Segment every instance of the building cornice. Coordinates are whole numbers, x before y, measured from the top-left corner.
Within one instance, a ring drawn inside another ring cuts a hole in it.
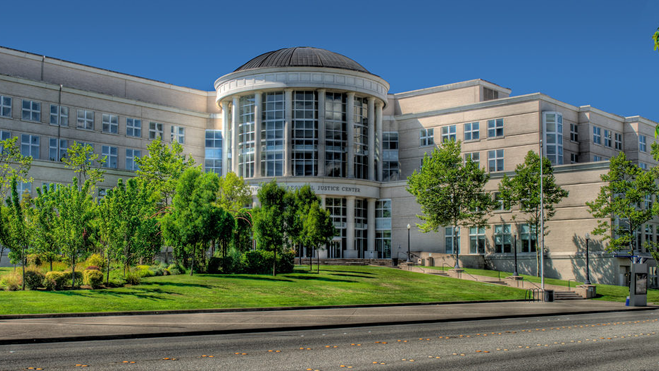
[[[625,117],[621,116],[600,110],[589,105],[584,105],[586,106],[581,106],[579,107],[579,111],[580,113],[591,112],[605,117],[614,120],[618,121],[623,122],[625,121]]]
[[[395,98],[400,99],[413,97],[447,91],[476,86],[482,86],[490,88],[494,90],[506,92],[507,94],[511,94],[511,89],[502,87],[493,83],[480,79],[476,79],[449,84],[433,87],[392,94]]]

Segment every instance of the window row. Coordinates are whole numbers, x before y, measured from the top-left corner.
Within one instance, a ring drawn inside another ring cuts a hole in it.
[[[503,224],[501,225],[495,225],[492,241],[492,245],[494,249],[493,253],[513,253],[515,246],[518,253],[532,253],[536,251],[538,245],[537,242],[538,236],[533,225],[525,224],[521,224],[515,234],[511,224]],[[486,239],[485,228],[471,227],[469,230],[469,254],[486,254]],[[463,254],[461,246],[460,228],[445,227],[445,252],[450,255],[455,253],[454,247],[457,246],[459,254]]]
[[[608,129],[603,129],[597,126],[593,126],[593,143],[618,150],[623,150],[623,138],[622,134]],[[641,135],[639,138],[639,143],[641,140]]]
[[[487,138],[498,138],[504,136],[504,119],[500,118],[501,119],[495,119],[487,120]],[[463,141],[471,141],[480,140],[480,122],[471,122],[463,124]],[[434,128],[420,129],[420,146],[427,146],[435,144],[434,137]],[[457,140],[457,125],[450,125],[441,127],[441,138],[442,142],[448,140]]]
[[[25,121],[38,122],[42,122],[42,103],[35,101],[23,99],[21,109],[21,119]],[[50,104],[49,121],[50,125],[69,126],[69,107]],[[74,119],[78,128],[86,130],[94,130],[95,112],[91,110],[81,109],[77,109]],[[106,133],[115,134],[119,134],[119,116],[117,115],[102,113],[101,118],[102,132]],[[127,117],[125,120],[126,126],[126,136],[140,138],[142,137],[143,128],[141,119]],[[12,118],[12,97],[0,96],[0,117],[5,117]],[[157,138],[163,139],[164,129],[163,123],[149,122],[148,129],[148,138],[153,140]],[[170,129],[171,141],[176,141],[184,145],[185,137],[185,128],[180,126],[172,125]]]

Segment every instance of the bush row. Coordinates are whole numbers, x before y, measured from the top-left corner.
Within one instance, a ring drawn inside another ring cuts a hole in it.
[[[261,274],[271,274],[274,257],[274,253],[270,251],[258,250],[253,250],[242,253],[232,249],[225,257],[213,257],[208,261],[207,273],[221,273],[228,274],[232,273]],[[277,273],[290,273],[293,271],[295,254],[293,250],[277,254]]]

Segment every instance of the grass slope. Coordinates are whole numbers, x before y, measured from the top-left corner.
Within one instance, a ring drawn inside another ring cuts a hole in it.
[[[371,304],[492,300],[524,298],[524,291],[501,286],[409,272],[381,267],[322,266],[320,274],[310,273],[298,268],[294,273],[275,277],[262,275],[196,275],[192,277],[186,275],[153,277],[145,278],[139,286],[100,290],[76,290],[51,292],[41,291],[9,292],[0,290],[0,314],[87,312],[225,308],[340,305],[347,304]],[[3,268],[0,274],[8,272]]]

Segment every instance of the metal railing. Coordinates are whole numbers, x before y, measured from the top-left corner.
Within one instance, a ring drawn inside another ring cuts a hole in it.
[[[568,290],[568,291],[572,291],[571,289],[570,282],[573,281],[575,282],[575,289],[576,287],[577,281],[573,279],[569,279],[568,282],[568,286],[567,284]]]
[[[525,300],[533,302],[538,301],[543,301],[542,294],[543,294],[543,290],[539,288],[530,288],[526,290],[525,296]]]

